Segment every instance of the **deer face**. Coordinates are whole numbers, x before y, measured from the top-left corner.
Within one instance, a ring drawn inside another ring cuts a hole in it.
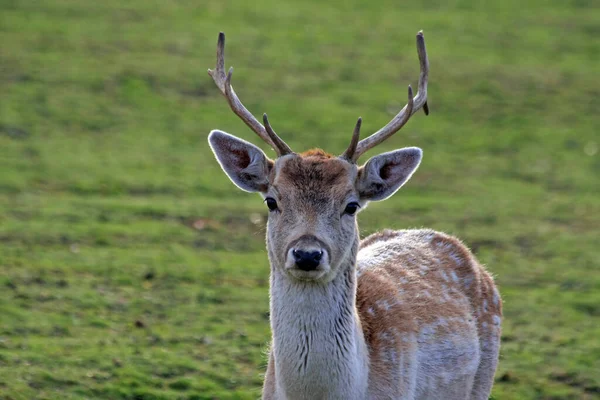
[[[328,280],[334,277],[343,261],[347,259],[352,249],[356,250],[358,242],[358,233],[356,223],[356,214],[360,207],[360,198],[355,186],[358,170],[356,166],[348,162],[328,155],[318,150],[301,155],[293,154],[279,158],[275,163],[270,177],[269,188],[264,195],[269,208],[268,231],[268,248],[272,264],[294,278],[304,280],[323,279]]]
[[[267,245],[272,266],[293,279],[308,281],[331,281],[344,265],[353,265],[359,239],[356,217],[357,212],[372,200],[382,200],[390,196],[406,182],[418,166],[421,159],[421,149],[407,148],[373,157],[362,168],[342,157],[334,157],[319,150],[315,150],[300,154],[290,153],[272,161],[256,146],[223,132],[213,130],[209,137],[209,142],[223,170],[241,190],[261,193],[269,210],[267,237]]]

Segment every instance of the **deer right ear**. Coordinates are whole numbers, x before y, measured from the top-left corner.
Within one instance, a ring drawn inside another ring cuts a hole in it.
[[[422,156],[422,150],[415,147],[409,147],[385,153],[375,156],[368,160],[366,164],[359,169],[358,189],[361,199],[369,201],[373,201],[384,200],[392,195],[410,178],[421,162]]]
[[[268,189],[268,175],[273,165],[273,161],[269,159],[260,148],[246,141],[221,131],[213,130],[208,137],[209,144],[221,167],[233,183],[241,189],[248,192],[260,192],[265,193]]]

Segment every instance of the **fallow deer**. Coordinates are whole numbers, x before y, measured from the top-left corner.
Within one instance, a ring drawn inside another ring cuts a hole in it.
[[[262,124],[245,108],[231,86],[232,68],[226,73],[224,67],[224,33],[218,37],[216,69],[208,71],[234,112],[278,154],[272,161],[258,147],[222,131],[214,130],[209,134],[209,143],[221,167],[236,186],[245,191],[260,193],[269,209],[266,240],[270,267],[270,318],[272,340],[262,399],[446,399],[487,399],[490,393],[499,353],[502,307],[500,295],[490,275],[458,239],[432,230],[386,230],[360,240],[356,214],[370,202],[387,199],[408,180],[421,162],[422,152],[419,148],[409,147],[373,156],[362,167],[356,164],[360,156],[395,133],[421,108],[428,114],[427,100],[428,62],[423,33],[419,32],[416,37],[420,69],[418,92],[414,98],[409,85],[407,104],[385,127],[359,142],[361,119],[356,124],[349,147],[341,156],[335,157],[319,149],[296,153],[274,132],[265,113]]]

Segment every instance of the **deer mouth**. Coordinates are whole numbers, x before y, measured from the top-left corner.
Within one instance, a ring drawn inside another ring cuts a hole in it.
[[[326,268],[320,268],[316,270],[306,271],[302,270],[298,268],[291,268],[287,270],[288,274],[292,277],[297,280],[304,281],[319,281],[328,274],[329,268],[325,269]]]

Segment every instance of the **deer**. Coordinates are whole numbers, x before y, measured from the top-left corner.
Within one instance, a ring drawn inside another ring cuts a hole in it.
[[[428,115],[427,92],[429,65],[423,32],[416,35],[420,71],[417,95],[408,86],[408,103],[382,128],[360,141],[361,117],[356,123],[348,148],[338,157],[318,148],[299,153],[295,152],[274,132],[265,113],[262,125],[242,104],[231,84],[233,67],[226,74],[224,66],[225,34],[218,36],[216,69],[207,71],[236,115],[276,152],[277,158],[271,159],[257,146],[220,130],[212,130],[208,137],[209,144],[222,170],[239,189],[260,194],[267,208],[266,245],[270,267],[270,325],[272,335],[262,394],[264,400],[331,399],[419,399],[470,400],[489,399],[499,355],[502,312],[501,297],[491,275],[458,238],[429,229],[383,230],[360,240],[356,216],[370,202],[388,199],[408,181],[422,161],[422,149],[407,147],[373,156],[362,165],[357,164],[361,155],[392,136],[421,108]]]

